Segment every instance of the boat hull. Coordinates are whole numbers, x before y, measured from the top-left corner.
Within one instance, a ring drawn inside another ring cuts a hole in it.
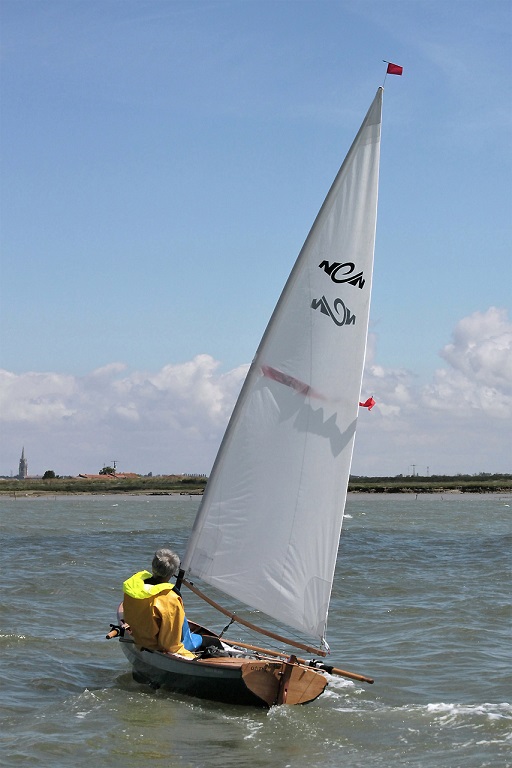
[[[139,648],[129,636],[119,638],[122,650],[132,666],[133,676],[137,682],[196,697],[225,703],[268,708],[276,704],[292,704],[307,703],[317,698],[328,684],[325,675],[315,670],[293,662],[247,657],[227,657],[189,660],[176,655]]]

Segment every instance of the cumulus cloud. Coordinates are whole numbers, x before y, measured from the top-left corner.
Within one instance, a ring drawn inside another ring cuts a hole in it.
[[[247,364],[221,374],[219,362],[205,353],[181,364],[168,364],[157,372],[128,371],[124,364],[115,362],[81,377],[50,372],[17,374],[0,370],[0,425],[4,436],[0,453],[0,475],[17,471],[17,461],[24,445],[29,461],[29,474],[39,474],[50,468],[62,475],[96,471],[116,459],[120,470],[155,473],[209,472],[230,414],[248,368]],[[510,443],[512,407],[512,326],[504,309],[493,308],[464,317],[453,330],[452,339],[439,353],[444,365],[434,372],[430,384],[419,386],[413,372],[388,368],[377,361],[378,338],[371,336],[362,394],[373,394],[377,404],[371,413],[364,410],[360,414],[353,467],[354,474],[379,475],[409,474],[413,463],[419,473],[438,473],[510,471]]]
[[[476,312],[460,321],[453,332],[453,342],[444,347],[440,355],[456,370],[460,372],[469,380],[482,385],[493,388],[508,395],[512,394],[512,329],[505,310],[492,307],[485,313]]]
[[[31,462],[30,472],[36,473],[52,467],[58,474],[77,474],[81,472],[97,472],[102,465],[116,459],[123,470],[160,473],[171,472],[208,472],[248,366],[241,366],[225,374],[218,373],[220,364],[208,355],[199,355],[192,360],[179,364],[170,364],[155,373],[137,371],[128,373],[124,364],[113,363],[80,378],[54,373],[27,373],[18,375],[0,370],[0,403],[5,441],[0,455],[3,465],[11,468],[17,462],[11,453],[24,445]],[[11,454],[7,461],[6,450]]]
[[[377,402],[375,419],[360,418],[356,451],[354,457],[354,470],[360,474],[410,474],[412,465],[423,474],[441,473],[476,472],[483,471],[510,472],[512,450],[512,325],[505,310],[492,307],[485,312],[476,312],[460,321],[453,330],[451,342],[441,350],[440,355],[447,365],[434,371],[430,384],[419,387],[412,372],[401,369],[388,369],[377,364],[370,358],[365,372],[364,392],[372,392]]]

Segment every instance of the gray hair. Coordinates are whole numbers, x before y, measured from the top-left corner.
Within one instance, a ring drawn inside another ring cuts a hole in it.
[[[160,578],[163,580],[167,581],[178,572],[180,565],[180,557],[170,549],[160,549],[156,551],[152,561],[152,568],[153,576]]]

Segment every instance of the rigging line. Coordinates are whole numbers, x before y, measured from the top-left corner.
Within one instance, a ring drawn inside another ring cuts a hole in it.
[[[233,619],[232,617],[229,623],[228,623],[220,633],[219,636],[220,639],[224,634],[235,621],[234,617]]]

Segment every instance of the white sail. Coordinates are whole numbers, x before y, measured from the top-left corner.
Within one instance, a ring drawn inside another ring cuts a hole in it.
[[[367,337],[376,223],[382,93],[379,89],[353,144],[331,188],[300,253],[270,321],[238,399],[210,477],[183,562],[183,569],[244,603],[323,643],[351,463]]]

